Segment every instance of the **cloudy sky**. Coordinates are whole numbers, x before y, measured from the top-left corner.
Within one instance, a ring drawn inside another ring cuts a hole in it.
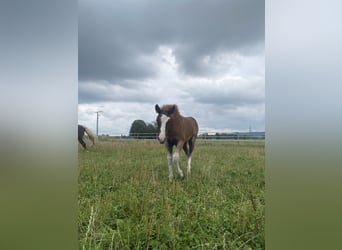
[[[99,134],[108,134],[113,135],[128,134],[133,120],[140,119],[150,123],[157,117],[154,108],[155,104],[178,104],[181,114],[195,117],[199,124],[200,132],[223,131],[248,131],[250,126],[253,131],[265,131],[265,58],[264,41],[265,29],[264,14],[265,6],[263,0],[175,0],[171,1],[151,0],[79,0],[79,91],[78,122],[96,131],[96,111],[103,111],[99,118]]]

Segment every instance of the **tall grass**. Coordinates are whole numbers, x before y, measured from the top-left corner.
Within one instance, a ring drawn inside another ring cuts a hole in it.
[[[79,147],[79,227],[79,249],[264,249],[264,226],[265,208],[264,191],[265,187],[264,176],[264,142],[232,142],[210,141],[206,142],[198,141],[193,154],[191,175],[182,179],[177,178],[171,183],[169,182],[165,147],[154,141],[101,141],[87,153]],[[182,152],[180,161],[181,167],[185,172],[186,157]]]

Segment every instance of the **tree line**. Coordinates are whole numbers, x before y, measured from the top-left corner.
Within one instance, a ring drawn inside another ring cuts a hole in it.
[[[129,137],[139,139],[156,139],[157,137],[158,130],[156,122],[148,123],[142,120],[134,120],[130,128],[129,135]],[[238,132],[234,133],[217,133],[213,134],[203,133],[198,135],[198,138],[203,139],[230,139],[234,140],[255,139],[265,139],[265,132]]]

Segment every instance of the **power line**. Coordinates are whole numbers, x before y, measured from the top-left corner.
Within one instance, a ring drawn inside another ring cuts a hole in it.
[[[97,114],[96,127],[96,134],[98,137],[98,125],[99,117],[99,113],[104,112],[102,111],[96,111],[95,113]]]

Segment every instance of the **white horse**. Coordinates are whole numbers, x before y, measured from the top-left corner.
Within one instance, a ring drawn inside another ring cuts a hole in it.
[[[95,144],[95,139],[96,135],[88,128],[82,125],[78,125],[78,140],[81,145],[82,145],[85,150],[87,150],[87,148],[86,144],[83,140],[83,137],[85,133],[87,134],[89,138],[92,142],[92,146],[96,145]]]

